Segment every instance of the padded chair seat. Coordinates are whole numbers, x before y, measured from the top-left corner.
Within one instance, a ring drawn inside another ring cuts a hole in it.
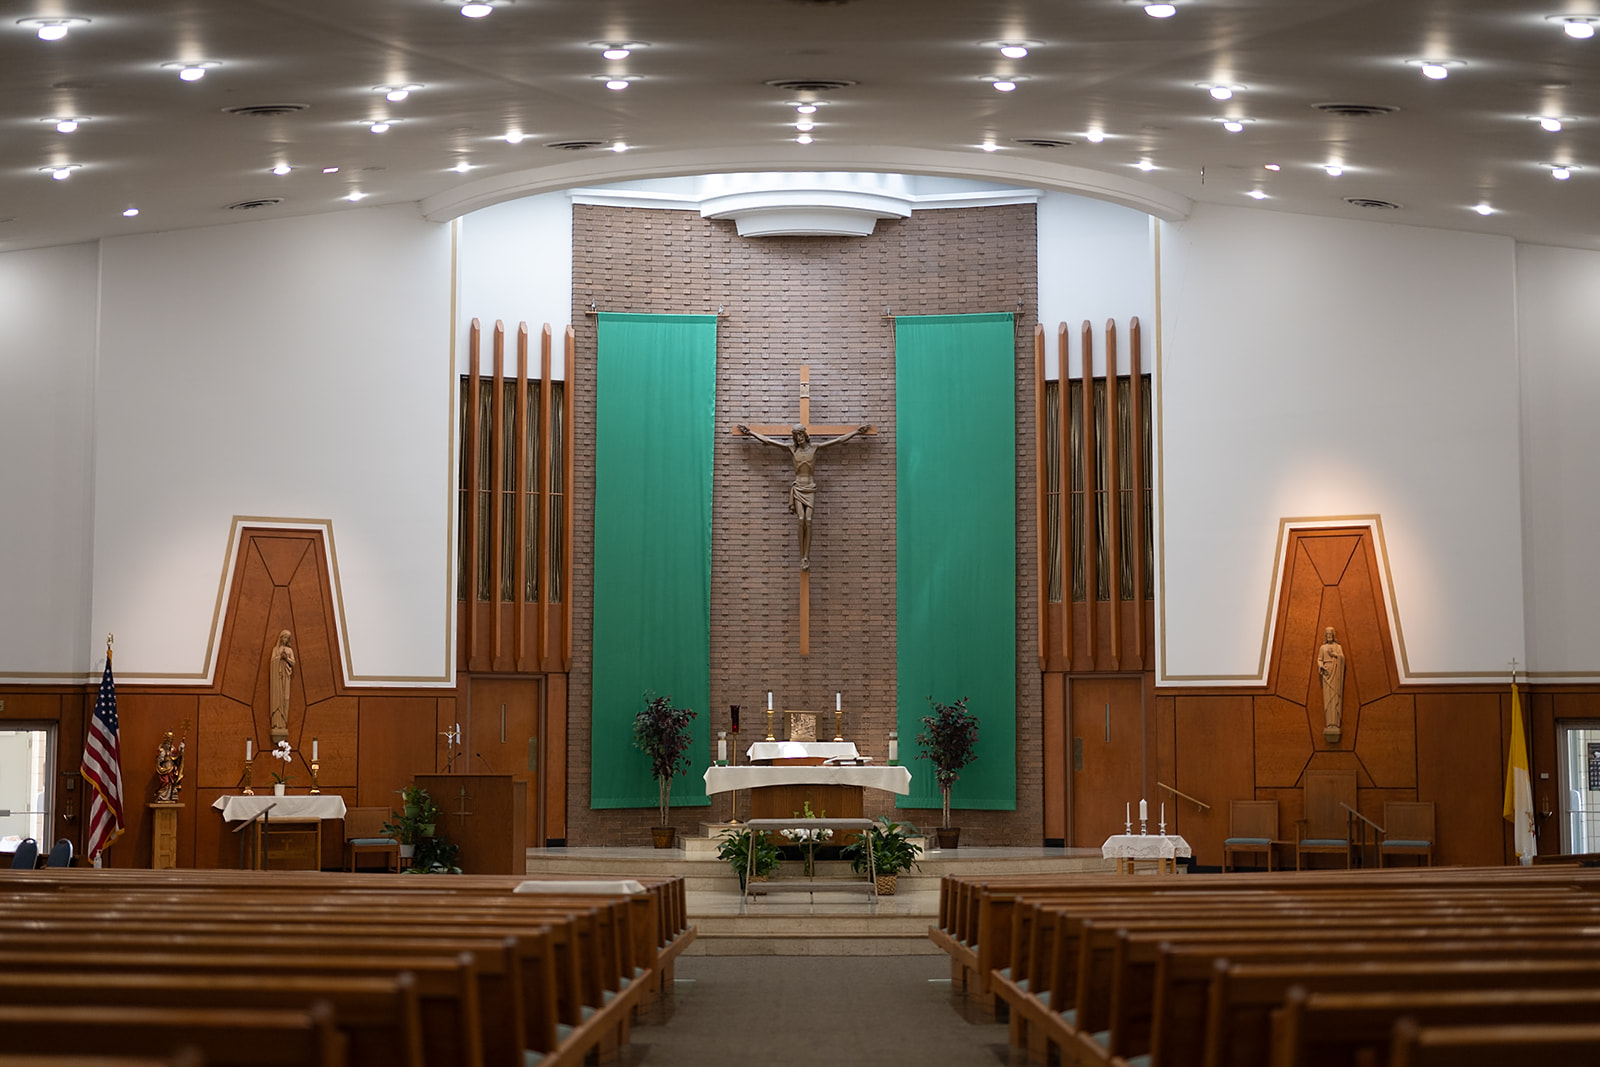
[[[1224,844],[1230,846],[1249,846],[1266,847],[1271,845],[1272,839],[1268,838],[1250,837],[1225,838]]]
[[[399,843],[391,838],[355,838],[347,840],[347,844],[362,846],[387,846],[396,845]]]
[[[1380,848],[1429,848],[1433,842],[1425,840],[1393,839],[1381,842]]]
[[[1309,838],[1300,840],[1298,844],[1300,848],[1313,847],[1349,848],[1349,841],[1344,839],[1316,839]]]

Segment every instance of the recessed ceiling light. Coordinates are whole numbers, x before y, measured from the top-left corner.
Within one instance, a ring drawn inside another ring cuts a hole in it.
[[[802,120],[795,123],[796,130],[802,132],[808,132],[815,128],[815,123],[808,120]]]
[[[222,65],[217,61],[172,61],[161,64],[162,69],[177,71],[181,80],[192,82],[202,79],[208,70]]]
[[[607,90],[618,91],[625,90],[631,84],[640,80],[640,75],[597,75],[594,79],[603,82]]]
[[[351,202],[356,202],[365,198],[367,194],[359,191],[352,191],[344,198]]]
[[[389,102],[401,102],[408,98],[410,93],[424,88],[422,84],[409,83],[405,84],[383,85],[374,87],[374,91],[383,93]]]
[[[1560,117],[1540,116],[1530,116],[1534,121],[1538,122],[1541,128],[1549,132],[1561,132],[1563,128],[1563,121]]]
[[[992,141],[987,141],[979,145],[980,149],[985,152],[992,153],[998,151],[998,145]]]
[[[1600,19],[1589,16],[1551,15],[1546,18],[1561,25],[1564,32],[1570,37],[1576,39],[1588,39],[1595,36],[1596,24]]]
[[[1281,171],[1281,165],[1274,163],[1264,163],[1264,169],[1275,172]]]
[[[1149,3],[1144,5],[1144,12],[1151,17],[1161,19],[1170,18],[1176,14],[1176,6],[1169,3]]]
[[[127,218],[132,218],[138,216],[140,212],[137,207],[128,207],[122,213],[122,215]]]
[[[803,103],[796,105],[796,110],[798,114],[805,115],[815,114],[819,108],[816,104]]]
[[[469,2],[461,5],[460,12],[465,17],[476,19],[484,18],[493,12],[493,6],[488,2]]]
[[[54,41],[64,39],[72,28],[88,24],[90,20],[86,18],[72,17],[50,17],[46,18],[25,18],[17,20],[17,24],[34,29],[39,39],[47,41]]]
[[[1156,169],[1156,165],[1150,161],[1145,159],[1137,162],[1134,166],[1142,171],[1150,172]]]
[[[622,141],[617,141],[610,146],[611,151],[619,154],[628,151],[630,146],[626,143]]]
[[[1549,169],[1552,177],[1558,180],[1568,180],[1572,176],[1572,172],[1580,168],[1576,165],[1570,164],[1553,164],[1546,165]]]
[[[1105,139],[1105,134],[1099,130],[1088,130],[1085,135],[1085,139],[1092,143],[1102,143]]]
[[[1424,76],[1432,80],[1444,80],[1448,77],[1452,68],[1462,67],[1466,65],[1463,61],[1452,59],[1415,59],[1407,61],[1408,65],[1418,66]]]
[[[803,145],[807,145],[813,143],[813,138],[810,134],[802,133],[795,138],[796,142]]]
[[[630,49],[624,47],[606,48],[602,53],[603,58],[614,61],[625,59],[632,54]]]
[[[1231,99],[1239,91],[1243,91],[1246,87],[1242,85],[1223,83],[1198,83],[1197,87],[1207,90],[1214,99],[1221,100]]]
[[[39,121],[53,124],[57,132],[65,134],[77,131],[82,123],[88,121],[88,117],[63,117],[59,118],[44,118]]]
[[[999,50],[1004,57],[1012,59],[1018,59],[1026,57],[1029,53],[1028,48],[1021,44],[1002,44]]]
[[[329,166],[322,168],[321,172],[326,175],[338,173],[340,169],[338,166]]]
[[[1489,203],[1479,203],[1471,209],[1481,216],[1488,216],[1494,213],[1494,209]]]
[[[271,168],[271,173],[278,176],[283,176],[291,173],[292,167],[288,164],[284,163],[280,163]]]
[[[472,169],[470,163],[464,160],[457,162],[452,169],[458,173],[466,173]]]
[[[1268,199],[1268,194],[1260,189],[1252,189],[1245,194],[1253,199],[1260,200]]]
[[[503,138],[506,143],[514,145],[521,143],[526,136],[520,131],[513,130],[506,133]]]
[[[1222,120],[1223,127],[1227,132],[1236,133],[1240,132],[1244,129],[1245,123],[1235,119]]]
[[[74,164],[59,164],[41,167],[41,172],[50,174],[52,178],[59,181],[67,179],[75,169],[80,169],[81,165],[73,163]]]
[[[649,46],[644,42],[622,41],[592,41],[590,46],[601,50],[602,57],[607,60],[618,61],[627,58],[635,51]]]
[[[1331,177],[1340,177],[1344,172],[1343,167],[1338,164],[1329,164],[1324,167],[1325,172]]]
[[[379,134],[387,132],[391,127],[391,123],[388,121],[371,121],[366,123],[371,132],[375,134]]]
[[[1001,80],[997,79],[991,83],[994,89],[1001,92],[1013,92],[1017,87],[1016,82],[1009,80]]]
[[[617,91],[621,91],[627,89],[630,83],[626,80],[620,79],[614,79],[606,81],[605,86],[608,90]]]

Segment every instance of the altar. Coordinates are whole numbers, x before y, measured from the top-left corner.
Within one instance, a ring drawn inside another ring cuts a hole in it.
[[[903,795],[910,794],[911,773],[907,767],[874,765],[863,762],[832,763],[828,760],[859,760],[854,744],[847,742],[787,742],[755,742],[746,754],[751,758],[771,761],[740,766],[711,766],[704,774],[707,795],[746,789],[750,793],[749,818],[789,818],[809,804],[812,812],[832,818],[862,818],[864,812],[863,789],[872,788]]]

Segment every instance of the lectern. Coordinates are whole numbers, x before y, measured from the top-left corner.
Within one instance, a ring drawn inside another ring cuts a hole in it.
[[[464,872],[471,874],[526,874],[526,782],[517,780],[510,774],[464,773],[460,774],[418,774],[414,779],[416,784],[427,791],[440,810],[439,830],[452,842],[460,846],[457,862]]]

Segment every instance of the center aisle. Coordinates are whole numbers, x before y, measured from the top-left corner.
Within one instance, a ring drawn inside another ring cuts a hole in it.
[[[914,1063],[921,1067],[1008,1063],[1007,1027],[991,1018],[965,1019],[959,999],[952,996],[947,958],[926,956],[852,957],[703,956],[679,959],[675,996],[642,1017],[622,1063],[644,1067],[701,1067],[708,1064],[749,1064],[764,1067]]]

